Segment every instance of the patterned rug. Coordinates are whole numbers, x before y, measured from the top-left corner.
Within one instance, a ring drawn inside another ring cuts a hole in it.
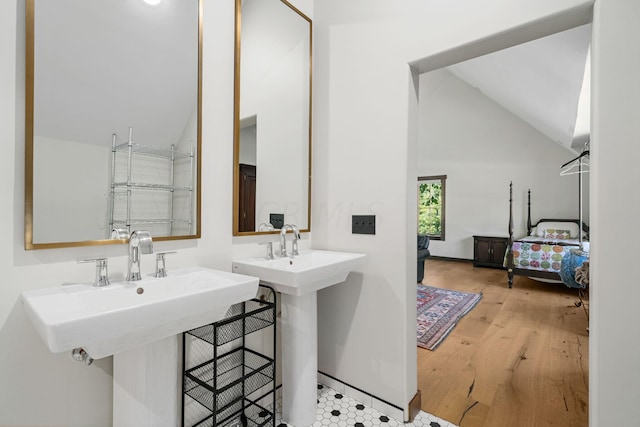
[[[417,293],[417,346],[433,351],[454,328],[458,321],[462,317],[475,307],[482,297],[482,294],[468,293],[433,287],[418,284]]]

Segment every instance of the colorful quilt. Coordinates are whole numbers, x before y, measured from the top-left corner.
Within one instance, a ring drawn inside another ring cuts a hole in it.
[[[579,244],[577,240],[556,240],[552,241],[542,238],[528,237],[524,239],[514,241],[512,245],[513,259],[513,264],[515,268],[526,269],[559,273],[561,268],[561,263],[564,256],[573,249],[579,248]],[[588,251],[588,242],[583,242],[586,251]]]

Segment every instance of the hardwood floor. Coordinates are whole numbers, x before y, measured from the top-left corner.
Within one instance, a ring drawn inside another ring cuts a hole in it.
[[[516,276],[512,290],[507,287],[506,271],[497,269],[476,268],[470,263],[426,259],[424,283],[433,286],[483,294],[481,302],[461,320],[452,332],[435,351],[418,348],[418,387],[422,393],[422,410],[463,427],[588,427],[588,322],[583,308],[574,306],[578,293],[562,285],[541,283],[525,277]]]

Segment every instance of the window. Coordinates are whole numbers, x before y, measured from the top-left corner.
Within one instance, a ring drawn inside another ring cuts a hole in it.
[[[418,234],[427,234],[432,240],[445,240],[445,187],[446,175],[418,177]]]

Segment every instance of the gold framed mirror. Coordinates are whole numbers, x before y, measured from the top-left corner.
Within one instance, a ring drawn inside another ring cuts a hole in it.
[[[42,249],[124,243],[132,230],[148,230],[158,241],[200,238],[201,229],[201,106],[202,64],[202,0],[162,0],[158,3],[144,0],[26,0],[25,249]]]
[[[285,224],[295,224],[301,231],[310,232],[311,187],[312,21],[286,0],[236,0],[234,142],[233,234],[237,236],[274,233]]]

